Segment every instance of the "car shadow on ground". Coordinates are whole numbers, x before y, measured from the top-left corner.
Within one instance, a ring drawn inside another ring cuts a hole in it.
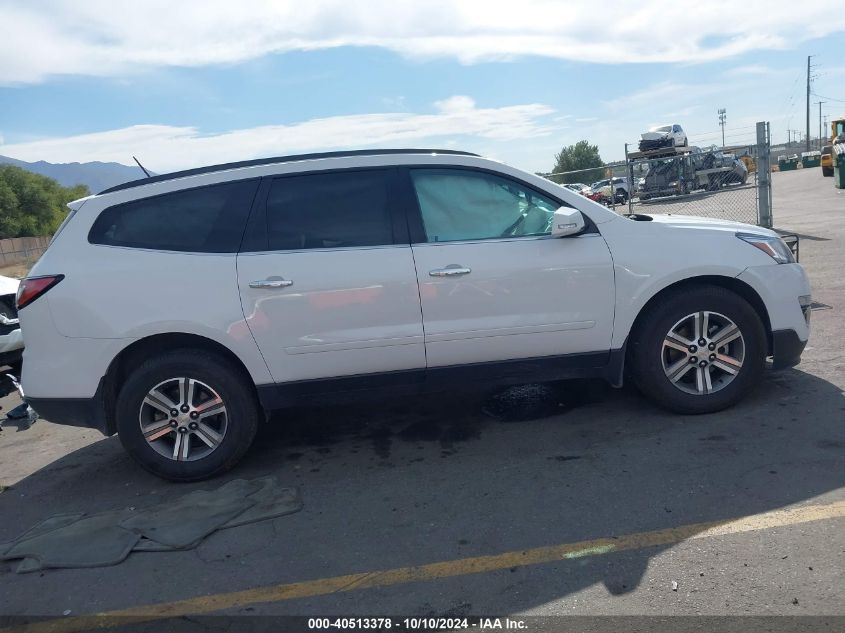
[[[15,536],[36,522],[56,513],[142,506],[236,478],[277,474],[282,482],[300,487],[306,506],[302,512],[273,521],[272,531],[249,526],[212,535],[207,546],[220,556],[181,552],[155,555],[135,554],[118,567],[59,571],[19,576],[0,566],[0,588],[16,613],[53,613],[50,601],[37,597],[34,587],[75,585],[81,594],[77,612],[85,612],[85,587],[96,580],[99,610],[160,601],[125,590],[126,580],[164,563],[169,573],[157,578],[157,595],[177,599],[268,584],[395,568],[741,517],[804,502],[824,503],[824,496],[845,485],[845,404],[840,387],[798,370],[770,373],[761,387],[736,407],[717,414],[689,417],[670,414],[651,405],[630,388],[615,391],[598,382],[578,381],[517,388],[492,398],[466,393],[295,409],[273,417],[240,467],[215,481],[183,485],[166,483],[140,470],[121,449],[117,438],[105,439],[59,459],[0,495],[0,541]],[[631,592],[639,586],[651,558],[671,546],[656,546],[608,555],[563,560],[532,568],[515,567],[477,575],[414,584],[413,590],[397,588],[291,600],[275,607],[273,612],[368,614],[391,611],[423,615],[523,611],[602,582],[612,596]],[[707,570],[691,569],[689,583],[699,580]]]

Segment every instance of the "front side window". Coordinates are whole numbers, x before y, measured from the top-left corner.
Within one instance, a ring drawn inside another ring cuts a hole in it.
[[[388,204],[388,186],[389,172],[385,170],[358,170],[277,178],[269,191],[266,211],[269,250],[287,250],[355,247],[393,244],[392,224]]]
[[[505,178],[483,172],[455,169],[412,169],[411,174],[428,242],[440,242],[548,235],[551,230],[551,217],[560,204],[525,186]]]
[[[89,233],[89,242],[95,244],[170,251],[231,253],[238,250],[251,204],[258,185],[258,180],[252,179],[179,191],[116,205],[105,209],[95,221]]]

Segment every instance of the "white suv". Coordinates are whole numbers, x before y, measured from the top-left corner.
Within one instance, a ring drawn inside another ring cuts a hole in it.
[[[713,412],[737,402],[761,376],[768,355],[777,368],[796,364],[808,338],[810,287],[805,272],[776,233],[759,227],[690,217],[622,216],[550,181],[472,154],[434,149],[320,154],[235,163],[147,178],[71,203],[72,212],[17,295],[25,342],[23,385],[27,401],[47,420],[117,432],[124,446],[143,467],[173,480],[199,480],[228,468],[242,458],[267,412],[298,402],[369,391],[390,394],[597,376],[619,387],[625,371],[645,393],[670,410],[687,413]]]

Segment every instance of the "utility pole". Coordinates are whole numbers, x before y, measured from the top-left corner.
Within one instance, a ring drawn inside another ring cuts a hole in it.
[[[824,143],[822,133],[823,130],[822,125],[822,107],[821,109],[822,104],[827,102],[820,101],[818,102],[819,108],[819,149],[821,149]]]
[[[725,144],[725,131],[726,113],[726,109],[722,108],[718,110],[719,120],[722,131],[722,147],[724,150]]]
[[[787,130],[788,134],[788,138],[787,147],[789,147],[791,143],[791,134],[792,130],[790,129]]]
[[[807,142],[806,151],[810,150],[809,142],[810,126],[810,70],[811,56],[808,56],[807,61],[807,70],[806,93],[806,126]]]

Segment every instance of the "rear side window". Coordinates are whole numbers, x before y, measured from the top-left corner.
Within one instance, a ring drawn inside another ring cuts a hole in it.
[[[355,247],[393,244],[392,224],[388,202],[389,171],[385,170],[359,170],[277,178],[269,191],[266,210],[268,243],[269,250],[286,250]]]
[[[232,253],[238,250],[251,204],[259,183],[256,178],[174,192],[117,205],[105,209],[94,223],[89,233],[89,243],[170,251]]]

